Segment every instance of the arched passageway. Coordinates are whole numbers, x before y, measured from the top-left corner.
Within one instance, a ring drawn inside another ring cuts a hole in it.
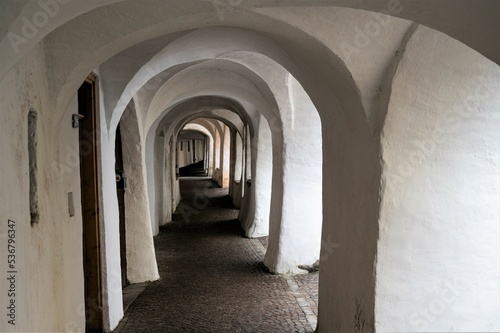
[[[161,279],[148,285],[128,309],[122,322],[114,332],[218,332],[314,332],[316,324],[318,272],[293,276],[271,275],[262,263],[267,237],[256,239],[243,238],[238,218],[238,211],[233,205],[227,189],[220,188],[214,180],[189,178],[181,180],[182,200],[170,223],[160,228],[160,233],[155,239],[155,245]]]
[[[500,4],[496,1],[369,1],[226,1],[221,8],[218,1],[87,0],[19,0],[0,4],[0,147],[1,163],[0,238],[12,247],[0,246],[0,268],[6,261],[21,273],[12,280],[0,279],[0,290],[17,289],[14,298],[0,292],[0,304],[16,304],[0,321],[0,330],[8,332],[15,320],[18,331],[56,331],[113,330],[123,317],[123,276],[133,283],[159,280],[154,240],[162,225],[167,228],[182,197],[177,165],[179,136],[187,124],[209,137],[207,175],[228,190],[233,204],[240,207],[239,220],[246,238],[270,236],[264,263],[274,274],[299,273],[300,266],[320,264],[318,331],[499,331],[500,291],[499,239],[500,97],[498,26]],[[119,178],[123,166],[127,188],[117,188]]]

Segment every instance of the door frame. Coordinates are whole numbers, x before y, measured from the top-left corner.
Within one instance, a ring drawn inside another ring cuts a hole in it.
[[[91,135],[87,134],[88,140],[82,139],[83,130],[82,125],[86,126],[84,117],[80,122],[79,135],[80,171],[82,207],[82,246],[84,281],[85,327],[86,332],[103,332],[109,320],[107,310],[107,298],[105,292],[106,288],[105,259],[105,241],[102,191],[101,138],[99,104],[99,88],[97,75],[91,72],[77,92],[78,112],[81,113],[80,90],[84,87],[90,88],[91,100]],[[84,172],[89,172],[94,188],[84,188],[83,157],[92,158],[87,161],[87,166],[92,166]],[[81,144],[90,140],[91,152],[82,155],[82,148],[89,148]],[[86,246],[88,242],[94,242],[95,250],[90,249]],[[94,273],[90,282],[87,278],[89,272]],[[95,304],[89,305],[93,296],[96,300]],[[94,283],[93,289],[89,290],[88,283]],[[84,210],[94,208],[90,214]],[[86,219],[91,221],[91,224],[85,224]],[[84,202],[86,197],[90,201]]]

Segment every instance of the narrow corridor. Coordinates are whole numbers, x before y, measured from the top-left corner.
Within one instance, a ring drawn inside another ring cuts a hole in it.
[[[183,199],[176,212],[173,222],[161,228],[160,233],[154,240],[161,279],[150,284],[128,309],[122,321],[115,332],[275,332],[313,332],[316,324],[318,273],[290,276],[269,275],[262,263],[266,239],[245,239],[237,219],[238,211],[233,208],[226,189],[219,188],[213,181],[206,179],[181,180],[181,191]]]

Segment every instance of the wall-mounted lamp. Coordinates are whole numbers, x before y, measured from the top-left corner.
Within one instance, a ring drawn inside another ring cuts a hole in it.
[[[84,118],[84,116],[79,114],[73,114],[72,117],[72,127],[74,128],[78,128],[79,126],[80,120]]]

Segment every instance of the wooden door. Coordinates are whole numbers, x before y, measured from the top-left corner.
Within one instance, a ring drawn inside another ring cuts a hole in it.
[[[81,117],[79,127],[81,195],[83,226],[83,255],[85,300],[86,332],[103,332],[102,292],[101,271],[101,242],[99,184],[98,173],[98,114],[96,96],[96,78],[91,74],[78,90],[78,111]]]

